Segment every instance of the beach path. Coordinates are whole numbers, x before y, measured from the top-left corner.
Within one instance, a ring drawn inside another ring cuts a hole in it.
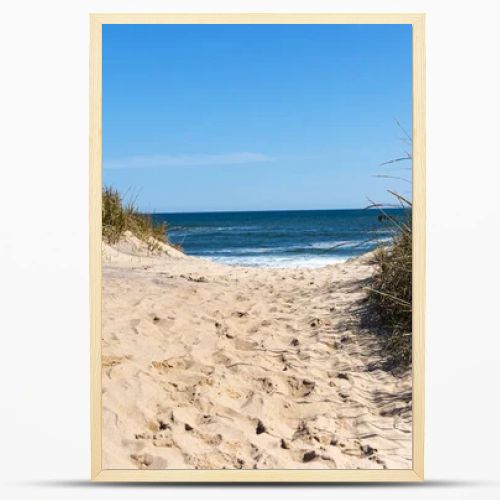
[[[230,267],[170,251],[169,255],[151,256],[138,244],[113,248],[105,246],[103,254],[103,332],[102,349],[103,465],[104,469],[184,469],[326,469],[411,468],[412,444],[411,373],[395,375],[383,369],[376,336],[364,328],[360,316],[364,295],[363,287],[374,269],[367,257],[317,269],[274,269]]]

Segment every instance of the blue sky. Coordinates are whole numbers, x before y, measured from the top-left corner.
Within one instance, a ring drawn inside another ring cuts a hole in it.
[[[104,25],[103,30],[103,183],[135,196],[141,210],[159,212],[351,208],[366,207],[368,197],[378,202],[390,201],[385,189],[394,188],[406,194],[411,190],[409,183],[372,176],[379,174],[409,177],[409,170],[400,170],[401,165],[381,167],[382,162],[401,156],[405,148],[396,120],[411,133],[411,25]]]

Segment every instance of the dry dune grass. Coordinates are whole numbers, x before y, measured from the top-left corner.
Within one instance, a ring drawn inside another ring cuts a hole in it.
[[[381,338],[388,365],[405,369],[411,365],[412,353],[412,210],[412,205],[410,201],[398,194],[391,192],[397,198],[401,207],[406,209],[407,214],[405,220],[398,220],[382,211],[383,215],[394,228],[394,235],[390,245],[378,248],[375,254],[376,269],[367,288],[369,304],[373,312],[384,332]]]
[[[102,196],[102,232],[104,241],[109,244],[114,244],[118,243],[126,231],[130,231],[134,236],[147,243],[151,251],[158,248],[157,242],[168,243],[167,232],[167,227],[165,223],[155,223],[150,215],[140,213],[135,204],[134,201],[124,202],[119,192],[112,188],[104,186]],[[170,245],[179,249],[177,245]]]

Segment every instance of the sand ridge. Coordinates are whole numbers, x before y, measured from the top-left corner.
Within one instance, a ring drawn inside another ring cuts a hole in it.
[[[368,256],[318,269],[266,269],[223,266],[164,248],[161,255],[153,255],[138,243],[130,243],[113,248],[103,247],[103,339],[102,343],[103,465],[105,469],[163,468],[238,469],[326,469],[411,468],[411,374],[395,375],[383,370],[375,336],[362,328],[357,311],[364,296],[363,285],[374,269]]]

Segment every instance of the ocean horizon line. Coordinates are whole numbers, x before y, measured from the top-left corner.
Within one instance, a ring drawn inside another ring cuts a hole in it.
[[[142,211],[140,212],[146,215],[179,215],[214,214],[228,214],[251,213],[274,213],[297,212],[320,212],[363,211],[367,211],[383,209],[384,210],[406,210],[406,207],[398,207],[383,205],[379,207],[346,208],[313,209],[281,209],[247,210],[225,210],[191,211]]]

